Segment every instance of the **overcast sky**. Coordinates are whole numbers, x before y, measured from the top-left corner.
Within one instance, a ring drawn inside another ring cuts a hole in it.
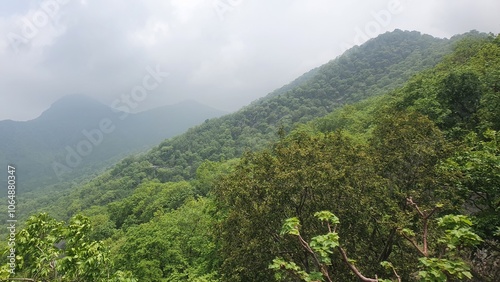
[[[33,1],[0,1],[0,119],[27,120],[36,118],[56,100],[67,94],[86,94],[108,105],[120,105],[126,97],[132,100],[136,111],[189,99],[198,101],[222,110],[233,111],[285,84],[311,69],[325,63],[341,54],[346,47],[361,43],[368,38],[395,29],[414,30],[440,37],[447,37],[474,29],[486,32],[500,33],[500,0],[464,0],[277,0],[153,0],[131,1],[105,0],[55,0]]]

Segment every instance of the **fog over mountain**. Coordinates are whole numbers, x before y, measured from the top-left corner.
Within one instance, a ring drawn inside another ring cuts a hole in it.
[[[23,168],[18,174],[25,180],[20,192],[43,187],[73,177],[87,173],[91,173],[110,165],[129,154],[144,151],[165,139],[179,134],[191,127],[211,118],[219,116],[224,113],[194,101],[185,101],[174,105],[158,107],[138,114],[133,114],[117,111],[91,98],[80,95],[69,95],[57,101],[39,117],[29,121],[21,122],[8,120],[0,122],[0,143],[3,147],[0,151],[0,164],[15,164]]]
[[[79,0],[3,1],[0,7],[0,119],[27,120],[36,118],[54,102],[65,95],[76,93],[88,95],[109,106],[127,95],[143,95],[133,112],[137,112],[162,105],[193,99],[222,110],[233,111],[283,85],[307,71],[340,55],[346,48],[395,29],[415,30],[439,37],[448,37],[474,29],[487,32],[500,32],[497,13],[500,9],[500,2],[493,0],[476,1],[472,7],[469,1],[395,0],[358,1],[304,0],[283,1],[173,0],[168,1],[148,0],[124,4],[116,1]],[[152,71],[164,74],[157,80],[147,80]]]

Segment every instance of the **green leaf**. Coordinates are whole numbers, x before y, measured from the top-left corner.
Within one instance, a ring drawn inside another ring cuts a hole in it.
[[[340,222],[339,218],[332,213],[328,211],[320,211],[322,212],[317,212],[313,215],[322,221],[327,221],[333,225],[335,224],[339,224]]]
[[[384,261],[380,262],[380,265],[386,269],[392,269],[394,268],[393,264],[387,261]]]
[[[339,234],[331,232],[324,235],[320,235],[312,238],[311,241],[310,246],[314,251],[320,255],[322,262],[329,264],[331,263],[329,255],[333,253],[334,248],[339,247]]]
[[[400,233],[406,236],[412,237],[415,236],[415,232],[413,230],[406,228],[403,229],[402,230],[401,228]]]
[[[286,219],[284,225],[283,223],[282,229],[280,234],[282,235],[286,235],[288,234],[297,236],[301,233],[299,233],[300,222],[298,218],[297,217],[293,217],[293,218]]]

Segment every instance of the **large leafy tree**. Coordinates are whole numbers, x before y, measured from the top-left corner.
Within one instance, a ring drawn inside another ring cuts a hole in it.
[[[370,147],[371,153],[375,160],[375,166],[377,173],[387,181],[387,187],[394,199],[399,199],[399,206],[403,209],[406,205],[406,198],[412,197],[422,204],[427,203],[431,206],[442,198],[452,199],[453,192],[450,187],[445,187],[446,181],[437,168],[441,160],[450,154],[450,149],[447,144],[442,133],[429,118],[416,112],[395,112],[390,110],[378,116],[378,121],[370,139]]]
[[[322,134],[309,133],[305,130],[300,130],[280,142],[270,150],[245,156],[232,174],[222,180],[216,189],[216,198],[220,209],[226,216],[221,225],[220,241],[224,262],[222,266],[225,281],[272,281],[274,276],[267,268],[268,263],[279,253],[293,258],[306,269],[312,266],[312,257],[287,239],[280,238],[279,231],[283,220],[290,217],[297,217],[312,233],[320,227],[313,217],[315,210],[328,208],[349,219],[341,230],[348,234],[346,244],[350,250],[357,254],[357,259],[373,259],[378,251],[374,244],[384,245],[376,226],[383,216],[377,207],[386,204],[385,192],[381,185],[381,179],[375,175],[371,161],[363,145],[357,143],[342,133]],[[373,244],[369,247],[356,238],[369,236]],[[355,252],[362,249],[366,251]],[[344,267],[341,263],[340,270]]]
[[[408,276],[417,263],[415,256],[407,254],[410,248],[397,235],[397,227],[418,225],[418,218],[412,214],[406,199],[413,198],[423,209],[434,206],[438,202],[445,202],[444,210],[453,210],[460,201],[454,194],[453,186],[445,185],[448,175],[439,169],[440,161],[449,155],[443,135],[428,117],[412,112],[399,112],[387,111],[382,113],[367,143],[340,132],[325,134],[308,131],[305,127],[283,139],[270,150],[245,156],[232,174],[222,180],[216,190],[216,197],[221,209],[227,216],[221,224],[221,246],[224,257],[223,270],[226,280],[239,281],[273,279],[267,271],[266,264],[278,254],[296,262],[308,272],[315,259],[310,254],[299,249],[288,240],[278,236],[280,225],[285,218],[296,217],[309,233],[302,234],[306,240],[319,228],[313,217],[315,210],[330,209],[344,219],[339,229],[345,247],[353,259],[362,262],[365,273],[376,273],[381,270],[378,262],[397,256],[402,275]],[[339,281],[353,279],[345,264],[332,260],[331,269]]]

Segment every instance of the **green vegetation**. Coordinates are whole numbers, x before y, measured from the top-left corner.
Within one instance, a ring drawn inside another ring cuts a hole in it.
[[[408,199],[410,204],[416,208],[424,223],[423,236],[424,240],[422,249],[418,246],[414,238],[415,234],[411,229],[401,229],[401,233],[421,254],[419,269],[421,269],[415,277],[420,281],[447,281],[456,278],[461,280],[473,278],[470,269],[457,253],[458,248],[466,246],[474,246],[480,243],[481,239],[471,231],[472,222],[464,215],[447,215],[438,219],[438,225],[444,232],[437,242],[444,245],[439,252],[429,252],[428,247],[428,220],[441,205],[437,205],[432,211],[426,214],[421,211],[417,205]],[[288,274],[295,276],[306,282],[324,280],[332,282],[335,274],[330,268],[332,264],[333,251],[338,250],[341,258],[355,276],[361,281],[376,282],[392,282],[388,279],[371,278],[365,277],[355,265],[353,260],[348,258],[346,252],[340,245],[337,225],[341,222],[335,215],[327,211],[321,211],[313,215],[327,225],[328,234],[313,237],[310,243],[306,242],[300,233],[300,220],[295,217],[286,220],[282,228],[281,235],[293,235],[298,237],[300,244],[313,258],[313,264],[317,271],[306,272],[293,262],[288,262],[281,258],[275,258],[269,268],[275,271],[277,280],[292,279]],[[380,265],[385,268],[392,271],[397,281],[402,282],[401,277],[392,263],[381,260]],[[437,257],[428,257],[432,254]]]
[[[17,255],[15,271],[21,277],[29,277],[30,281],[116,281],[131,282],[136,281],[129,272],[116,271],[112,272],[112,263],[102,242],[92,241],[89,237],[91,226],[88,218],[78,215],[72,218],[67,225],[52,218],[43,213],[32,217],[27,220],[25,228],[16,235],[15,247]],[[4,264],[0,272],[0,279],[7,279],[10,274],[9,267]]]
[[[370,41],[234,114],[208,121],[182,135],[165,141],[146,154],[127,158],[91,181],[56,196],[53,202],[38,200],[29,203],[34,207],[51,213],[31,217],[16,237],[19,257],[16,277],[62,281],[98,281],[105,276],[120,281],[308,281],[463,281],[474,277],[480,281],[495,281],[499,275],[500,203],[500,121],[497,114],[500,101],[500,37],[474,32],[448,40],[438,40],[415,33],[396,31]]]

